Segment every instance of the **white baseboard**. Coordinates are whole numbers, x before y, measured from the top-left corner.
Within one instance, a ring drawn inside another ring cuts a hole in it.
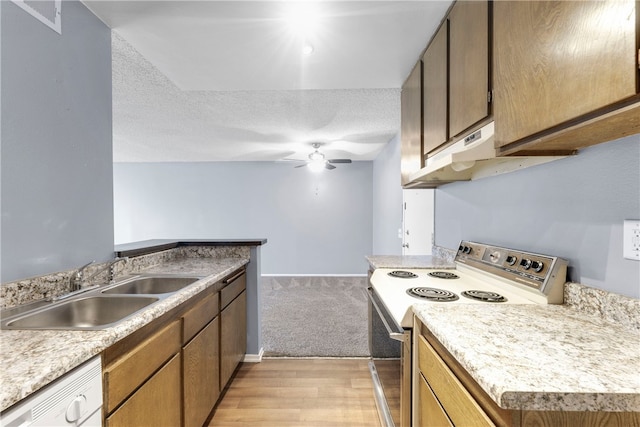
[[[261,348],[258,354],[245,354],[244,359],[243,357],[243,362],[254,363],[260,363],[262,360],[264,352],[264,348]]]

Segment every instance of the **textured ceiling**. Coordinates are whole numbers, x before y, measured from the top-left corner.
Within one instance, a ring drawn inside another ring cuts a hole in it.
[[[331,158],[374,159],[386,143],[399,132],[400,110],[400,86],[450,5],[450,1],[367,1],[289,2],[217,1],[102,1],[84,0],[85,4],[112,29],[113,73],[113,126],[114,162],[206,161],[270,161],[288,158],[304,159],[312,151],[311,142],[324,142],[322,150]],[[313,6],[320,16],[313,32],[305,30],[304,37],[291,33],[283,19],[285,9],[301,4]],[[313,43],[315,50],[308,58],[299,52],[304,41]]]

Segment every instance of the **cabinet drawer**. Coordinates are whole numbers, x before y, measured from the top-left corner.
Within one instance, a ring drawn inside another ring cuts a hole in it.
[[[105,391],[105,407],[108,414],[117,406],[170,358],[181,350],[180,321],[174,321],[158,332],[148,338],[128,353],[106,366],[104,371]]]
[[[180,375],[181,359],[179,353],[150,379],[110,416],[106,420],[106,427],[155,426],[180,426],[181,420],[181,386]]]
[[[201,301],[186,313],[183,317],[183,343],[186,343],[194,337],[197,333],[219,313],[219,295],[217,292],[208,295]]]
[[[419,375],[419,408],[418,412],[419,416],[418,425],[422,427],[454,427],[447,415],[422,375]]]
[[[237,275],[225,280],[225,282],[228,282],[227,286],[220,291],[221,309],[223,309],[234,299],[246,288],[246,275],[244,271],[240,271]]]
[[[420,335],[418,345],[419,369],[454,425],[464,426],[471,425],[479,427],[484,426],[496,426],[461,383],[424,337]]]

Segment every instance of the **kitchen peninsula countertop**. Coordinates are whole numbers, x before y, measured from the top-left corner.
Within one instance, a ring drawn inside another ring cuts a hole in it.
[[[194,258],[190,259],[177,259],[146,269],[142,273],[186,273],[206,277],[151,306],[141,311],[131,318],[111,328],[95,331],[41,330],[0,330],[0,385],[0,410],[3,411],[15,403],[98,354],[111,345],[209,287],[215,285],[226,276],[249,262],[249,258]]]
[[[455,263],[434,256],[426,255],[412,255],[408,256],[392,255],[371,255],[365,257],[371,267],[375,269],[379,268],[410,269],[432,269],[436,268],[441,269],[450,269],[455,268]]]
[[[517,410],[565,411],[640,411],[640,331],[620,326],[610,321],[575,310],[565,305],[494,305],[460,304],[454,305],[414,304],[413,310],[421,321],[501,408]]]
[[[118,257],[124,257],[137,256],[185,246],[260,246],[267,243],[267,239],[262,238],[256,239],[188,239],[182,240],[156,239],[120,244],[115,246],[115,255]]]

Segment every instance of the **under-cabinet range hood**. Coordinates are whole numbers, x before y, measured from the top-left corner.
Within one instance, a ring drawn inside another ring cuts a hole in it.
[[[414,185],[424,187],[430,185],[434,186],[455,181],[467,181],[504,173],[547,162],[565,157],[566,156],[533,156],[521,157],[515,156],[497,157],[494,145],[494,122],[491,122],[472,133],[462,138],[450,146],[430,157],[425,162],[425,167],[410,176],[410,182]]]

